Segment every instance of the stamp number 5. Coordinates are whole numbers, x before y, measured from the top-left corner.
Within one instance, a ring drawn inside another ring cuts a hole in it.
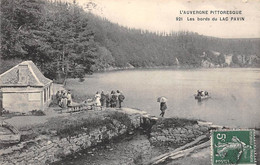
[[[218,140],[225,141],[226,137],[226,134],[224,134],[218,133],[216,136]]]

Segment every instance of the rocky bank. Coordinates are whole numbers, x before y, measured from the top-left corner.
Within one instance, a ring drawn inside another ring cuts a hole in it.
[[[142,111],[126,108],[119,110],[112,109],[100,111],[88,111],[70,115],[52,118],[45,123],[34,125],[24,128],[20,128],[22,135],[22,140],[20,143],[10,146],[1,146],[0,155],[0,164],[48,164],[59,161],[70,155],[74,154],[85,149],[96,146],[99,144],[107,143],[113,139],[132,134],[136,130],[140,128],[147,130],[149,140],[152,145],[169,145],[176,147],[186,144],[201,135],[209,133],[209,126],[201,125],[196,121],[183,119],[176,119],[172,118],[166,119],[159,119],[156,123],[155,120],[157,119]]]
[[[168,118],[164,119],[162,118],[158,120],[156,124],[152,127],[150,135],[150,139],[149,139],[152,144],[156,146],[159,145],[159,146],[164,145],[171,145],[177,147],[184,145],[194,140],[200,136],[203,135],[207,135],[207,133],[209,137],[210,127],[207,125],[200,124],[195,120],[191,120],[175,118]]]

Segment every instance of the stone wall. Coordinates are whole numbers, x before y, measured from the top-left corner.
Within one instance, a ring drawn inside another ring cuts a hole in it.
[[[129,115],[131,123],[130,129],[125,125],[117,120],[112,119],[112,124],[108,126],[104,126],[96,128],[90,131],[91,130],[86,129],[79,134],[75,136],[61,137],[57,135],[55,130],[52,135],[40,135],[35,139],[28,141],[22,142],[18,144],[11,147],[5,148],[0,150],[0,165],[13,164],[46,164],[60,160],[66,156],[95,145],[99,143],[106,142],[114,138],[119,137],[129,131],[140,127],[141,115],[139,114]]]
[[[127,118],[123,115],[121,119],[119,114],[116,118],[109,118],[110,123],[105,125],[101,125],[91,129],[81,125],[77,125],[81,131],[73,131],[69,130],[73,135],[65,133],[66,134],[59,134],[59,132],[54,130],[47,134],[41,134],[30,140],[23,141],[16,145],[0,149],[0,165],[19,164],[48,164],[62,159],[81,150],[95,146],[98,144],[105,143],[114,138],[117,138],[127,133],[132,134],[134,130],[140,127],[147,129],[150,134],[150,142],[154,145],[174,144],[176,146],[180,146],[192,141],[196,138],[209,132],[209,127],[198,124],[197,121],[192,121],[184,119],[160,119],[158,120],[152,117],[138,113],[127,114]],[[73,121],[77,123],[77,120]]]
[[[190,122],[184,121],[183,120],[182,125],[173,125],[175,124],[165,126],[165,125],[164,121],[160,121],[152,127],[149,140],[152,144],[156,146],[167,145],[171,145],[175,147],[181,146],[186,144],[194,140],[198,137],[202,135],[209,134],[209,130],[210,128],[208,126],[200,125],[196,122]],[[170,120],[175,120],[174,118]]]
[[[8,111],[11,112],[21,112],[26,113],[32,110],[40,110],[41,108],[41,94],[40,92],[28,93],[23,92],[23,93],[16,92],[11,93],[11,92],[9,93],[3,93],[3,108]],[[39,95],[39,100],[29,100],[29,94],[35,94]]]

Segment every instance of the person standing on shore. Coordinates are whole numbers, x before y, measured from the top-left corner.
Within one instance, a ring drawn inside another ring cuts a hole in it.
[[[167,108],[166,102],[161,102],[160,104],[160,108],[161,112],[160,116],[164,117],[165,112]]]
[[[100,107],[101,105],[100,98],[101,100],[101,96],[98,91],[97,93],[96,91],[95,100],[96,107]]]
[[[68,90],[67,97],[67,106],[71,106],[72,102],[72,97],[71,92],[72,91]]]
[[[102,108],[104,105],[105,107],[106,99],[104,91],[101,92],[101,97],[100,102],[101,100],[101,104]]]
[[[106,100],[106,106],[107,108],[110,107],[110,97],[111,99],[110,94],[107,90],[106,96],[105,94]]]
[[[117,97],[115,91],[111,91],[111,99],[110,100],[111,108],[115,108],[117,103]]]
[[[119,107],[119,99],[120,91],[118,90],[117,89],[115,94],[116,96],[116,107]]]
[[[125,97],[122,93],[122,91],[121,93],[118,89],[117,92],[120,94],[118,96],[119,108],[121,108],[121,105],[123,101],[125,98]]]
[[[61,94],[60,91],[57,91],[56,96],[57,104],[60,105],[61,98]]]
[[[62,100],[64,92],[62,89],[59,95],[58,102],[58,104],[61,108],[62,106],[62,102],[63,104]]]
[[[62,108],[66,108],[67,106],[67,96],[66,92],[63,92],[61,102],[61,106]]]
[[[160,102],[160,109],[161,111],[160,116],[163,117],[164,117],[165,112],[167,108],[167,107],[166,103],[167,99],[166,97],[159,97],[157,100],[157,102]]]

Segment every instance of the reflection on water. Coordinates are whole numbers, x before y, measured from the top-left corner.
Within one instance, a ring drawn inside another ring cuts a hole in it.
[[[146,111],[153,115],[159,116],[159,105],[156,101],[156,98],[160,96],[166,96],[168,99],[168,108],[164,117],[178,117],[193,118],[211,121],[216,124],[241,127],[260,127],[260,104],[259,100],[260,96],[260,69],[251,69],[225,68],[223,69],[209,69],[187,70],[140,70],[122,71],[96,74],[92,76],[88,76],[85,81],[81,83],[76,80],[70,80],[67,84],[74,87],[76,92],[89,94],[93,94],[99,90],[109,91],[118,89],[123,91],[126,97],[124,104],[129,107],[138,108]],[[198,89],[208,91],[212,98],[199,102],[194,99],[194,95]]]

